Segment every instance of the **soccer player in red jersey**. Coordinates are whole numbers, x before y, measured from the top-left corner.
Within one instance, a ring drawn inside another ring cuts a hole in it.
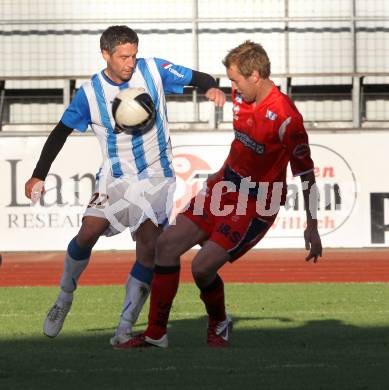
[[[306,258],[315,262],[322,253],[322,246],[317,227],[317,193],[308,139],[302,117],[289,97],[281,92],[270,79],[270,61],[262,46],[248,40],[229,52],[223,62],[226,67],[228,76],[232,82],[233,122],[235,137],[228,156],[222,168],[207,180],[206,189],[193,198],[188,209],[177,217],[176,224],[169,227],[160,237],[157,243],[154,276],[152,287],[148,326],[145,332],[114,348],[121,349],[149,346],[168,347],[167,324],[170,311],[179,284],[180,255],[199,243],[201,248],[193,259],[192,272],[209,317],[207,344],[212,347],[225,347],[229,345],[229,332],[232,327],[232,322],[225,309],[224,290],[223,282],[217,272],[227,262],[235,261],[261,240],[273,223],[280,206],[285,203],[287,166],[290,162],[293,175],[301,177],[307,220],[307,226],[304,232],[306,248],[309,252]]]

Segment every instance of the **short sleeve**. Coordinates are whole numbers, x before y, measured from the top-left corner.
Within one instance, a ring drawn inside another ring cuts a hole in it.
[[[184,87],[185,86],[189,85],[192,79],[192,69],[179,65],[174,64],[170,62],[159,58],[155,58],[156,65],[159,73],[161,77],[165,93],[167,94],[176,93],[183,93]]]
[[[89,104],[84,90],[82,86],[76,93],[72,100],[70,104],[65,111],[61,119],[62,123],[71,128],[83,132],[85,132],[91,122],[91,117]]]
[[[308,135],[304,127],[302,117],[300,116],[289,117],[282,122],[279,129],[279,135],[283,144],[287,147],[292,173],[295,176],[299,176],[313,170],[314,164],[311,158],[311,153],[309,144]]]

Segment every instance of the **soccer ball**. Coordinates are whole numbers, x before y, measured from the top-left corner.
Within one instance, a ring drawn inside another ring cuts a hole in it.
[[[155,122],[156,114],[154,102],[149,94],[142,88],[126,88],[119,92],[112,104],[112,112],[115,122],[115,126],[114,133],[119,133],[124,132],[131,135],[144,134],[152,128]]]

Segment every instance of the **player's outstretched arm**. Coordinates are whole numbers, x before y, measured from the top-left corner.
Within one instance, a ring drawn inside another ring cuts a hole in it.
[[[26,197],[36,201],[44,190],[44,186],[43,185],[52,163],[62,148],[67,138],[73,130],[61,122],[60,121],[50,134],[43,147],[40,157],[31,177],[25,184],[25,193]]]
[[[306,261],[310,261],[312,259],[316,264],[318,258],[322,256],[322,245],[320,236],[318,232],[317,214],[318,196],[317,188],[313,171],[311,171],[301,176],[303,190],[303,194],[307,218],[307,226],[304,232],[305,248],[310,251],[306,257]]]
[[[204,92],[208,100],[213,101],[216,106],[221,107],[223,106],[226,100],[225,94],[222,90],[218,88],[216,81],[212,76],[206,73],[193,70],[192,79],[190,85],[197,87]]]

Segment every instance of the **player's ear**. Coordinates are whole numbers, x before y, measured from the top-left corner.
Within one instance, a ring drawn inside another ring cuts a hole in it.
[[[102,50],[101,53],[102,51],[102,55],[105,61],[108,62],[109,58],[110,60],[110,55],[108,51],[106,50]]]
[[[254,70],[250,76],[249,75],[249,80],[254,83],[257,83],[259,81],[260,77],[259,73],[257,73],[259,72]]]

